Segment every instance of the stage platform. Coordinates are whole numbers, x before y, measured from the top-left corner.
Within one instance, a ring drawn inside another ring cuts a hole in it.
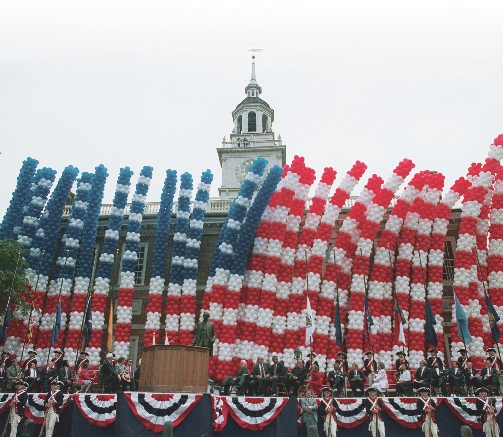
[[[305,427],[298,423],[299,409],[297,398],[222,397],[208,394],[127,392],[114,395],[108,394],[66,395],[63,409],[53,437],[150,437],[162,435],[163,424],[169,420],[174,424],[174,437],[306,437]],[[484,436],[475,414],[475,398],[452,398],[434,398],[437,403],[437,420],[441,436],[452,437],[459,436],[461,425],[471,426],[475,437]],[[417,398],[380,398],[387,437],[418,437],[423,435],[414,412]],[[340,412],[338,416],[338,437],[370,436],[366,414],[361,398],[337,399]],[[25,416],[36,420],[35,436],[39,435],[44,413],[43,404],[45,394],[30,394]],[[4,429],[8,416],[11,394],[2,394],[0,398],[0,430]],[[497,397],[498,423],[503,430],[502,399]],[[319,424],[319,437],[325,437],[320,420]]]

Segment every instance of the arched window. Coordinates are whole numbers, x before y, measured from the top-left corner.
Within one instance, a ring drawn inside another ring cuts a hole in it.
[[[242,130],[242,115],[239,115],[238,119],[237,120],[237,134],[241,134]]]
[[[256,130],[256,113],[252,111],[248,113],[248,132],[255,132]]]
[[[262,132],[267,132],[268,128],[267,124],[268,120],[267,116],[266,114],[262,114]]]

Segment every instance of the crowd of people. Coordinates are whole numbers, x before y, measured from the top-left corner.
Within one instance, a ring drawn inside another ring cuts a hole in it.
[[[385,370],[385,363],[376,361],[373,351],[366,351],[362,369],[356,363],[348,364],[345,352],[339,352],[337,361],[325,372],[320,372],[315,353],[309,353],[307,362],[299,358],[292,369],[286,368],[285,364],[273,355],[271,364],[264,361],[264,356],[259,356],[253,368],[249,369],[247,361],[243,359],[235,375],[228,376],[222,383],[220,388],[224,395],[228,395],[233,386],[237,395],[244,394],[266,396],[291,395],[298,396],[300,388],[309,388],[314,396],[321,396],[322,388],[329,387],[337,398],[346,396],[349,387],[353,397],[364,397],[365,386],[376,390],[379,395],[387,395],[390,385],[394,385],[397,396],[411,397],[420,389],[427,388],[439,396],[457,396],[473,394],[481,387],[487,388],[490,394],[495,395],[502,393],[502,376],[503,364],[493,347],[487,350],[486,366],[478,371],[473,366],[466,349],[461,349],[459,359],[452,362],[450,367],[445,366],[436,349],[429,349],[427,360],[422,360],[419,367],[412,373],[404,351],[399,351],[396,355],[394,379],[393,374]],[[282,390],[278,392],[278,384],[281,384]]]

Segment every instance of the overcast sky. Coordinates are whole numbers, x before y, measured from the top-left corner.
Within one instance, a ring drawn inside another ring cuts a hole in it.
[[[210,167],[215,176],[211,195],[216,196],[222,178],[216,150],[233,129],[231,112],[245,96],[244,89],[250,78],[250,55],[247,51],[252,45],[266,50],[257,57],[257,79],[263,90],[261,97],[276,111],[273,128],[287,146],[287,161],[299,153],[319,175],[326,164],[336,168],[339,180],[358,158],[369,165],[365,178],[375,173],[386,179],[400,159],[411,158],[419,169],[438,170],[446,175],[446,186],[465,173],[470,163],[484,160],[492,140],[503,131],[503,2],[423,1],[378,2],[234,1],[62,2],[3,1],[0,17],[0,219],[8,205],[22,161],[29,155],[59,172],[70,163],[83,171],[91,171],[102,162],[110,172],[104,202],[111,202],[119,168],[128,165],[134,170],[134,183],[143,164],[154,166],[154,179],[147,199],[158,202],[167,168],[191,172],[197,181],[202,171]]]

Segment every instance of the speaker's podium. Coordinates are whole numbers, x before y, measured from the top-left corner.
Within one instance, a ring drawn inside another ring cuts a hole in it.
[[[180,345],[154,345],[143,348],[139,388],[143,392],[174,393],[196,393],[207,392],[208,386],[209,349],[201,347]]]

